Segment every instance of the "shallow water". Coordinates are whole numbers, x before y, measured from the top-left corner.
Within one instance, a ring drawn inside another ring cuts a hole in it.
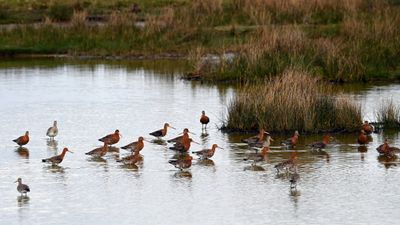
[[[398,159],[392,161],[379,158],[375,149],[387,136],[393,146],[400,145],[399,133],[393,132],[372,135],[373,141],[363,149],[356,144],[357,135],[337,135],[325,152],[311,153],[305,144],[319,140],[320,136],[300,136],[299,151],[299,171],[301,178],[296,191],[290,191],[288,176],[277,176],[273,165],[289,157],[291,153],[275,147],[283,137],[276,137],[267,161],[254,166],[243,160],[252,150],[238,143],[243,135],[220,133],[217,128],[235,89],[182,81],[178,77],[187,68],[183,62],[141,62],[131,63],[109,62],[92,62],[88,63],[30,60],[17,62],[9,61],[0,63],[0,144],[0,224],[279,224],[396,224],[400,218],[397,208],[400,202],[400,172]],[[191,150],[198,150],[216,143],[225,149],[218,150],[210,162],[201,162],[196,159],[192,168],[185,172],[180,172],[167,162],[175,154],[165,146],[147,142],[143,151],[144,163],[136,168],[122,166],[116,162],[116,158],[129,154],[123,150],[107,154],[102,161],[87,157],[84,153],[102,145],[97,139],[117,129],[121,130],[122,138],[117,147],[127,144],[141,136],[152,140],[148,133],[160,128],[165,121],[178,129],[168,131],[167,138],[175,137],[186,126],[197,135],[191,135],[200,145],[192,145]],[[346,93],[360,102],[366,119],[373,120],[378,101],[392,97],[397,102],[400,96],[400,85],[344,87]],[[42,164],[41,159],[60,153],[63,147],[67,147],[75,153],[67,155],[58,168]],[[13,182],[19,177],[31,187],[29,198],[20,198]],[[54,119],[58,121],[60,133],[55,142],[49,142],[44,135]],[[29,130],[31,140],[25,149],[19,149],[11,140],[23,134],[25,130]],[[202,130],[198,120],[203,108],[211,119],[206,135],[201,135]]]

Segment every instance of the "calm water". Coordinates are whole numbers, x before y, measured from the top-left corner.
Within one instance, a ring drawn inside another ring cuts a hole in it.
[[[379,159],[375,149],[387,136],[393,145],[400,145],[399,133],[372,134],[373,141],[363,150],[356,143],[356,135],[339,135],[326,151],[330,155],[310,153],[305,147],[307,143],[318,140],[320,136],[300,137],[299,171],[301,180],[296,191],[290,191],[288,177],[276,175],[273,166],[291,155],[283,150],[273,149],[267,162],[251,167],[249,162],[242,161],[251,150],[244,146],[237,144],[243,136],[222,134],[217,128],[229,102],[234,94],[234,89],[187,82],[177,79],[187,66],[178,62],[93,63],[84,64],[76,62],[61,63],[36,60],[20,62],[0,62],[0,224],[219,224],[397,224],[400,218],[397,208],[400,203],[400,175],[399,160],[389,162]],[[196,160],[188,172],[182,173],[166,162],[175,154],[164,145],[145,143],[143,164],[137,168],[127,168],[116,162],[116,158],[129,154],[123,150],[109,154],[102,160],[94,160],[83,153],[102,145],[97,139],[119,128],[123,136],[117,147],[127,144],[142,135],[150,139],[148,133],[160,128],[165,121],[178,129],[169,131],[167,138],[175,137],[185,126],[197,134],[191,136],[201,145],[192,145],[191,150],[198,150],[216,143],[226,149],[218,150],[210,162],[203,163]],[[385,85],[381,86],[360,86],[344,87],[347,93],[363,105],[365,118],[372,120],[379,101],[392,97],[397,101],[400,96],[400,85]],[[41,163],[41,159],[59,153],[65,146],[76,153],[66,155],[64,162],[58,167],[52,167]],[[19,151],[11,140],[23,134],[25,130],[29,130],[31,140],[25,150]],[[14,181],[20,176],[30,187],[29,199],[20,199]],[[59,122],[59,135],[54,144],[47,141],[45,134],[54,119]],[[208,135],[203,135],[198,120],[202,109],[209,114],[211,121],[207,130]],[[276,146],[283,137],[274,137]]]

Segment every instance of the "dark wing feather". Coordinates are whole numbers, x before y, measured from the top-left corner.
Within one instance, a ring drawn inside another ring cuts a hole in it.
[[[149,133],[149,134],[153,136],[158,137],[162,136],[162,129],[156,131]]]

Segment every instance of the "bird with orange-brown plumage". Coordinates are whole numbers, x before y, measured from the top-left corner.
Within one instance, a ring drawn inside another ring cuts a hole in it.
[[[201,159],[207,159],[211,158],[214,154],[216,150],[216,148],[224,149],[220,147],[216,144],[213,144],[211,148],[212,149],[204,149],[199,151],[195,151],[191,153],[198,155],[200,158]]]
[[[389,140],[385,139],[383,144],[382,144],[376,149],[380,155],[383,155],[389,157],[394,157],[396,153],[400,153],[400,149],[396,147],[393,147],[389,146],[388,141]]]
[[[131,143],[120,148],[124,149],[129,150],[133,152],[137,151],[140,152],[144,147],[144,141],[145,139],[141,136],[140,136],[137,141]]]
[[[67,152],[74,153],[67,148],[64,148],[61,154],[59,155],[54,156],[46,159],[42,159],[42,163],[43,162],[51,163],[52,165],[56,165],[60,164],[63,160],[66,153]]]
[[[118,129],[112,134],[110,134],[103,137],[99,139],[98,140],[105,143],[107,142],[110,146],[119,142],[121,134],[120,136],[120,133]]]
[[[26,130],[25,135],[21,136],[16,139],[12,140],[20,146],[26,145],[29,141],[29,131],[27,131]]]
[[[202,125],[202,129],[207,129],[207,125],[210,121],[209,117],[207,116],[206,115],[204,110],[203,109],[202,114],[200,118],[200,122]]]
[[[109,142],[105,141],[103,147],[100,147],[92,150],[84,154],[89,155],[90,155],[94,157],[103,157],[108,151],[109,150],[108,143]]]
[[[132,154],[126,157],[122,158],[118,160],[117,161],[117,162],[121,162],[126,165],[134,165],[139,162],[143,160],[143,157],[139,154],[139,150],[135,151],[133,151]]]
[[[294,135],[292,137],[285,140],[280,143],[283,145],[289,147],[295,147],[296,143],[297,144],[299,136],[299,132],[296,130],[294,133]]]
[[[363,126],[362,124],[362,128],[368,136],[370,134],[374,131],[374,128],[371,124],[370,125],[368,121],[364,121]]]
[[[165,123],[163,128],[159,130],[157,130],[153,132],[149,133],[151,135],[155,137],[160,138],[166,136],[168,129],[169,128],[176,129],[169,124],[170,123]]]
[[[314,149],[320,150],[326,147],[330,142],[330,141],[333,137],[329,135],[324,135],[322,142],[315,142],[308,145],[310,147],[314,150],[316,150]]]
[[[361,130],[360,133],[359,138],[358,136],[357,142],[360,144],[367,144],[368,142],[368,136],[367,138],[366,134],[364,130]]]

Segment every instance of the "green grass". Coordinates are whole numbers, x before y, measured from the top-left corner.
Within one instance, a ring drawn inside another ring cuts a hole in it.
[[[340,0],[336,1],[316,0],[310,3],[305,0],[283,2],[279,0],[190,0],[97,0],[93,1],[81,0],[12,0],[8,1],[0,0],[0,24],[40,22],[34,25],[21,25],[14,28],[0,28],[0,55],[16,55],[21,53],[86,55],[103,56],[113,55],[121,56],[161,54],[170,52],[188,55],[196,49],[202,48],[202,55],[195,58],[199,61],[192,60],[193,68],[203,75],[203,79],[212,81],[249,82],[262,80],[266,77],[275,76],[290,68],[299,68],[313,75],[322,75],[326,80],[339,81],[361,81],[398,79],[400,62],[400,10],[397,1],[356,1]],[[237,56],[233,61],[216,65],[201,65],[203,56],[208,53],[221,54],[234,51]],[[139,13],[130,12],[133,3],[138,3],[141,9]],[[133,25],[139,21],[145,21],[146,25],[143,29]],[[95,17],[101,20],[100,25],[87,21]]]

